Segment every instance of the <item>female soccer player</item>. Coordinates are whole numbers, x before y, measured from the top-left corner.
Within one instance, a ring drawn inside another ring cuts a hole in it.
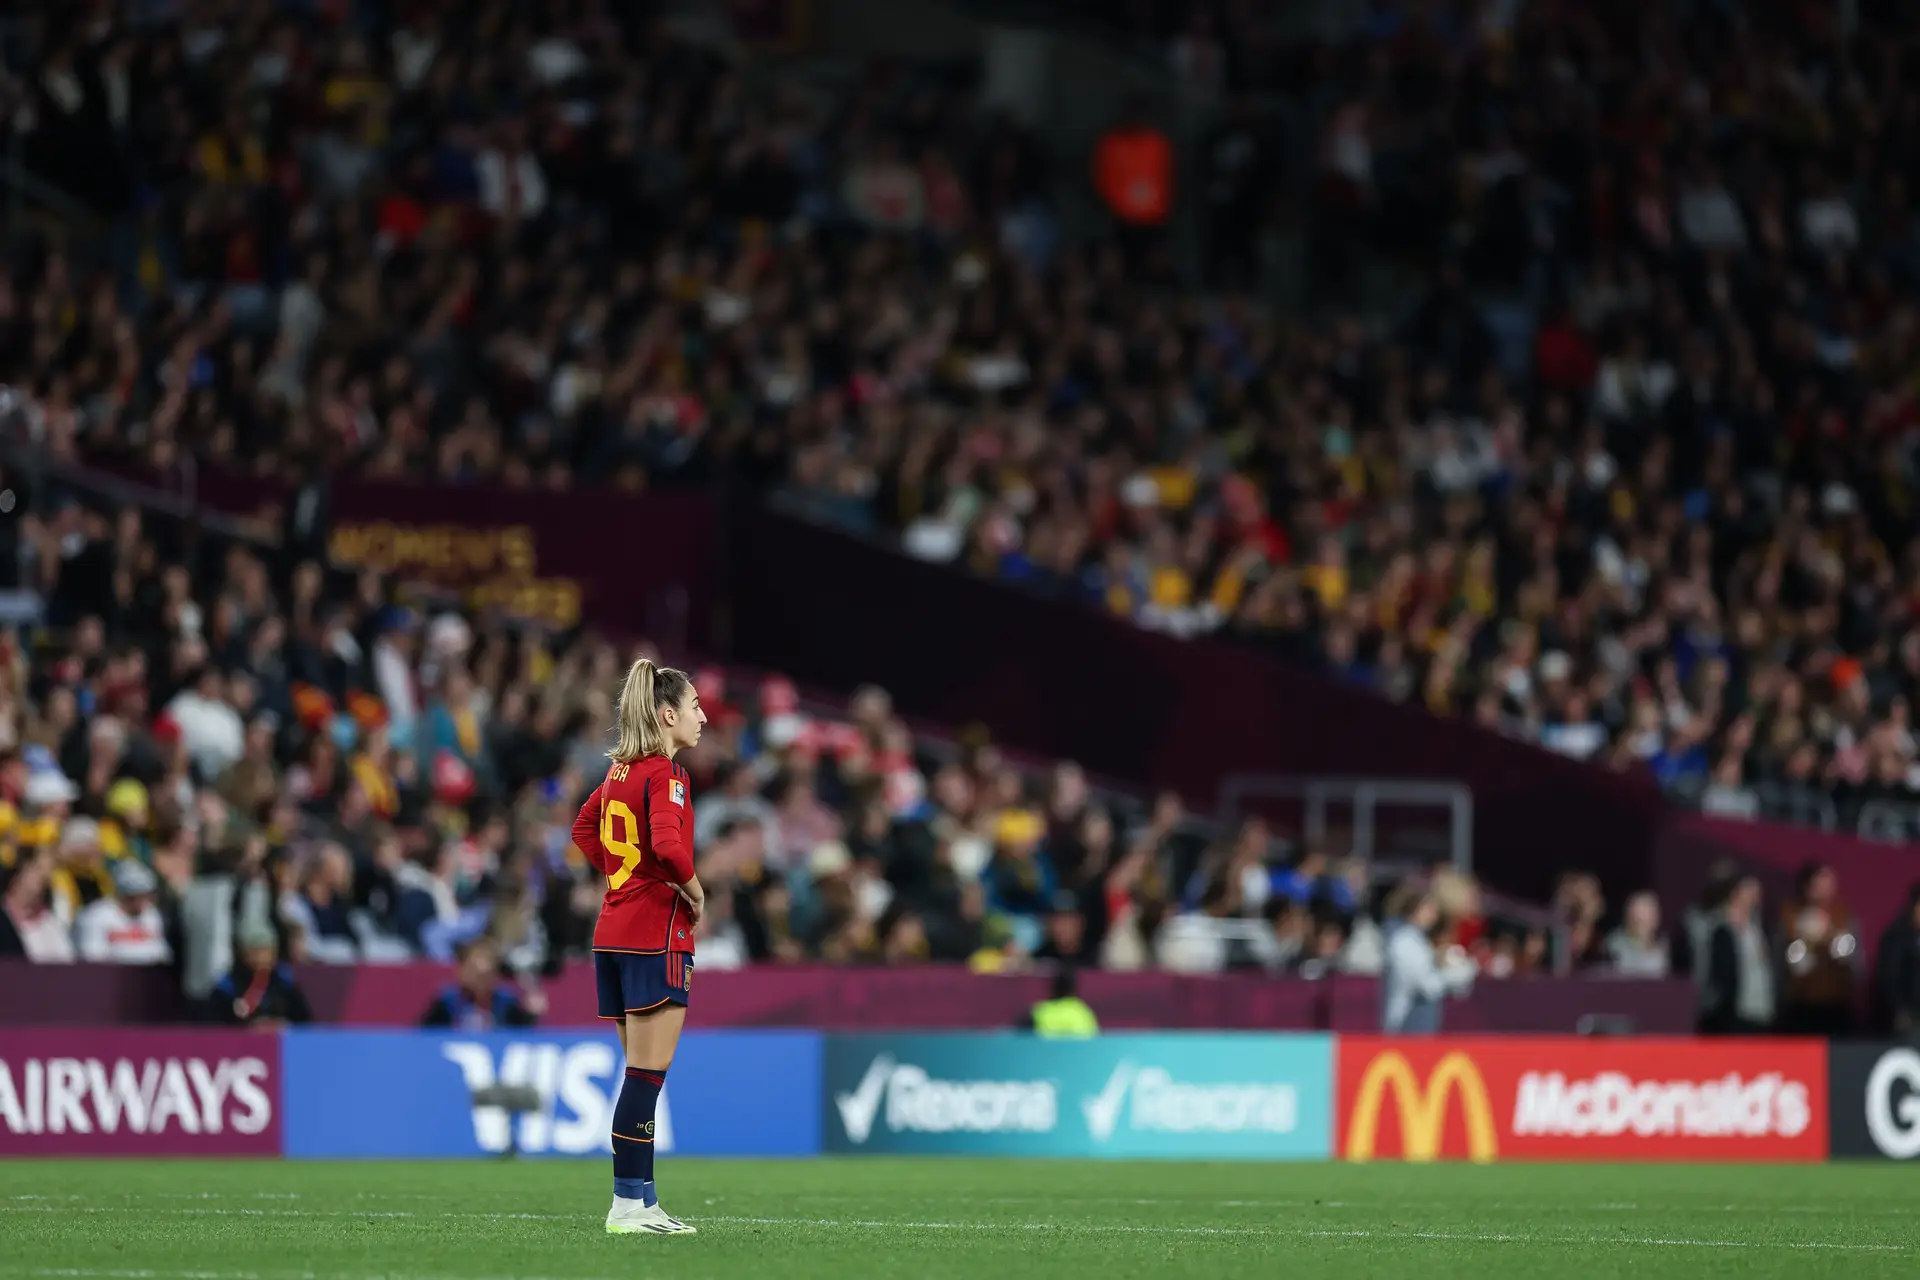
[[[704,910],[704,892],[694,871],[689,778],[673,756],[698,743],[706,717],[687,673],[641,659],[631,667],[618,702],[618,739],[605,780],[588,798],[574,824],[573,841],[609,881],[593,941],[600,1015],[618,1026],[627,1066],[613,1121],[614,1199],[605,1224],[608,1234],[693,1233],[695,1229],[661,1210],[654,1184],[654,1125],[656,1106],[684,1023],[693,967],[694,929]]]

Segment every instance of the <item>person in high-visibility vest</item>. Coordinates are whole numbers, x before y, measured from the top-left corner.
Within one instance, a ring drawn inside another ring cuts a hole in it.
[[[1044,1038],[1091,1038],[1099,1032],[1098,1021],[1092,1009],[1078,996],[1075,971],[1070,967],[1063,967],[1054,974],[1051,998],[1036,1003],[1029,1012],[1029,1026],[1034,1033]]]

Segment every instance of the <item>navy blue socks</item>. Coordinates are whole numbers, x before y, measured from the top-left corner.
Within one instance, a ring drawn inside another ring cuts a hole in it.
[[[628,1067],[614,1113],[612,1136],[615,1194],[618,1198],[642,1201],[647,1204],[658,1203],[654,1188],[654,1125],[657,1103],[664,1084],[665,1072]]]

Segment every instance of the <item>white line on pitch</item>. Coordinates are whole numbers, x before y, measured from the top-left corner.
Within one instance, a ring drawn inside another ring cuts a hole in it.
[[[786,1217],[700,1216],[696,1221],[750,1225],[787,1225],[859,1230],[994,1231],[1034,1231],[1230,1237],[1419,1239],[1475,1243],[1515,1243],[1574,1246],[1677,1247],[1770,1250],[1823,1250],[1873,1252],[1910,1252],[1912,1247],[1903,1244],[1812,1241],[1742,1241],[1678,1238],[1641,1238],[1597,1236],[1546,1236],[1530,1234],[1429,1232],[1389,1230],[1309,1230],[1278,1225],[1235,1227],[1188,1226],[1078,1222],[964,1222]],[[395,1211],[315,1210],[280,1208],[246,1209],[128,1209],[94,1206],[0,1205],[0,1212],[89,1213],[141,1213],[177,1216],[433,1218],[479,1220],[587,1221],[590,1215],[453,1211],[429,1213]]]
[[[1544,1236],[1521,1234],[1461,1233],[1384,1230],[1301,1230],[1282,1227],[1187,1227],[1126,1224],[903,1221],[782,1217],[703,1216],[690,1221],[734,1223],[749,1225],[801,1225],[827,1228],[956,1231],[1070,1231],[1217,1236],[1265,1236],[1270,1237],[1415,1239],[1478,1243],[1515,1243],[1570,1246],[1687,1247],[1731,1249],[1803,1249],[1875,1252],[1907,1252],[1909,1246],[1883,1243],[1736,1241],[1656,1238],[1617,1238],[1602,1236]]]

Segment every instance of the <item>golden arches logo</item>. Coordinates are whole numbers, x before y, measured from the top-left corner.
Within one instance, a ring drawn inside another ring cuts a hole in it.
[[[1375,1057],[1362,1076],[1352,1101],[1345,1155],[1351,1161],[1366,1162],[1374,1157],[1383,1099],[1390,1088],[1401,1125],[1403,1157],[1408,1161],[1429,1162],[1441,1155],[1449,1097],[1458,1092],[1467,1132],[1468,1159],[1485,1163],[1498,1157],[1498,1138],[1484,1081],[1472,1059],[1458,1051],[1444,1054],[1422,1085],[1404,1054],[1391,1050]]]

